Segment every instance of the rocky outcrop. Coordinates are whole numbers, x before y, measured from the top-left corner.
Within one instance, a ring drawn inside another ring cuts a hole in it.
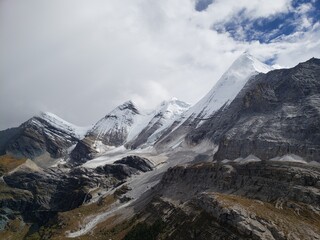
[[[188,166],[178,166],[170,169],[166,172],[161,181],[152,191],[155,196],[151,202],[139,214],[145,223],[152,225],[159,218],[163,224],[163,228],[158,234],[158,239],[176,239],[169,236],[183,237],[187,239],[308,239],[320,239],[320,167],[301,163],[270,161],[256,161],[254,162],[200,163]],[[198,233],[196,229],[204,229]]]
[[[125,157],[120,160],[116,161],[112,164],[107,164],[103,166],[99,167],[96,168],[96,171],[101,174],[104,174],[111,177],[111,176],[116,178],[120,180],[123,180],[129,177],[134,174],[138,174],[139,172],[143,172],[152,171],[154,166],[148,159],[139,157],[137,156],[127,156],[129,157]]]
[[[136,169],[142,172],[152,171],[154,166],[150,161],[146,158],[135,156],[128,156],[126,157],[125,157],[120,160],[114,162],[114,164],[123,164]]]
[[[5,155],[6,153],[7,148],[11,141],[17,137],[20,133],[21,132],[19,128],[11,128],[9,129],[5,129],[7,130],[0,131],[0,155]]]
[[[261,162],[237,163],[231,163],[227,164],[219,163],[214,164],[208,163],[199,164],[188,167],[179,166],[168,170],[161,181],[160,185],[166,186],[164,191],[170,193],[176,193],[179,198],[189,197],[198,192],[205,191],[230,192],[239,195],[253,198],[268,202],[273,202],[280,198],[283,198],[292,201],[301,202],[319,207],[320,199],[320,171],[319,167],[301,163],[296,163],[269,161],[259,161]]]
[[[187,136],[187,141],[194,144],[202,141],[207,138],[219,145],[219,149],[215,156],[217,160],[230,159],[235,159],[239,157],[245,157],[252,154],[262,159],[267,159],[288,154],[295,154],[301,156],[310,161],[320,161],[320,60],[314,58],[304,63],[302,63],[291,69],[285,69],[275,70],[265,74],[260,74],[252,78],[246,85],[230,105],[221,111],[216,112],[213,116],[202,125]]]
[[[124,180],[134,174],[138,174],[142,172],[151,171],[154,165],[147,159],[134,156],[130,156],[117,161],[113,164],[109,164],[95,169],[91,169],[80,167],[75,167],[71,169],[63,167],[55,167],[44,169],[21,168],[3,176],[3,182],[0,186],[0,207],[21,213],[26,221],[34,222],[42,224],[53,217],[57,212],[66,211],[73,209],[92,199],[91,190],[93,189],[108,190],[123,183]]]
[[[94,158],[94,157],[98,152],[94,147],[94,140],[93,140],[89,137],[87,137],[79,141],[73,150],[70,155],[70,162],[77,165],[84,163],[89,160]]]
[[[196,204],[216,219],[216,221],[222,225],[228,226],[236,232],[238,236],[242,236],[246,238],[255,239],[268,239],[272,240],[297,239],[295,240],[304,239],[319,239],[319,214],[315,213],[307,207],[292,203],[278,207],[272,204],[241,197],[235,195],[231,195],[212,193],[202,193],[195,201]],[[303,211],[308,217],[307,221],[299,214]]]

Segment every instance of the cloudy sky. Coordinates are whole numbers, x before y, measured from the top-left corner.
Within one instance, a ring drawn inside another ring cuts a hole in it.
[[[164,100],[174,96],[192,104],[206,94],[232,62],[243,52],[247,50],[257,58],[269,64],[286,67],[293,66],[312,57],[320,57],[320,1],[315,0],[174,0],[40,0],[0,0],[0,129],[16,126],[41,111],[50,111],[71,122],[81,125],[91,125],[115,107],[125,101],[131,99],[142,109],[150,109]]]

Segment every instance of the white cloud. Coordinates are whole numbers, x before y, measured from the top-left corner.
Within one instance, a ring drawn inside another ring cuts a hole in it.
[[[14,126],[41,110],[51,111],[77,124],[88,124],[93,123],[117,105],[130,98],[143,108],[151,108],[163,100],[175,96],[193,104],[202,97],[214,84],[236,57],[247,48],[260,59],[266,59],[277,55],[277,64],[291,66],[311,56],[319,56],[319,28],[310,26],[307,33],[300,33],[295,36],[282,38],[269,44],[238,42],[231,38],[227,32],[219,34],[211,29],[213,24],[233,18],[244,9],[248,18],[268,17],[283,12],[290,10],[290,0],[273,0],[268,2],[260,0],[216,0],[206,11],[198,12],[194,10],[194,0],[185,1],[177,0],[122,0],[93,0],[89,1],[79,0],[31,0],[27,2],[22,0],[2,0],[0,4],[0,69],[0,110],[3,115],[0,120],[0,129],[10,126]]]

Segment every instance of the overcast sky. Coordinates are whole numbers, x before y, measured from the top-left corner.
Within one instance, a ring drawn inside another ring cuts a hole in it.
[[[79,125],[89,125],[94,123],[115,107],[128,99],[132,100],[142,109],[150,109],[164,100],[174,96],[182,100],[193,104],[206,94],[232,62],[245,50],[265,62],[286,67],[293,66],[312,57],[320,57],[320,45],[319,0],[267,0],[117,0],[0,0],[0,129],[17,126],[40,111],[50,111],[67,120]]]

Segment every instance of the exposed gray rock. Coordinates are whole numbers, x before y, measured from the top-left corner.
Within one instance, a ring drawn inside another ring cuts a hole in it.
[[[209,139],[219,145],[219,149],[214,158],[221,160],[226,159],[235,159],[239,157],[245,157],[252,154],[262,159],[267,159],[288,154],[295,154],[301,156],[310,161],[320,161],[320,60],[314,58],[304,63],[302,63],[291,69],[285,69],[275,70],[265,74],[260,74],[250,80],[230,105],[214,114],[210,119],[198,128],[193,131],[187,136],[187,140],[191,143],[198,143],[205,139]]]
[[[179,198],[189,197],[198,192],[204,191],[231,192],[235,194],[270,202],[276,201],[277,199],[282,198],[293,201],[302,202],[320,208],[320,191],[319,187],[320,175],[320,168],[301,163],[276,162],[270,161],[263,161],[261,162],[251,162],[246,164],[232,163],[225,164],[215,163],[206,163],[193,165],[189,167],[179,166],[169,169],[161,181],[160,185],[166,186],[163,191],[170,193],[176,193]]]
[[[127,165],[132,168],[134,168],[143,172],[152,171],[154,166],[147,158],[145,158],[137,156],[128,156],[126,157],[125,157],[120,160],[114,162],[114,164],[123,164]]]
[[[7,208],[21,213],[25,220],[42,224],[54,216],[58,212],[71,210],[79,206],[88,201],[92,198],[91,189],[101,189],[108,190],[123,183],[124,180],[134,174],[138,174],[142,172],[151,171],[154,167],[149,160],[135,156],[129,156],[118,161],[114,164],[110,164],[94,169],[79,167],[75,167],[71,169],[62,166],[49,168],[35,171],[28,168],[22,168],[4,176],[3,178],[5,186],[9,186],[7,191],[0,188],[0,208]]]
[[[8,146],[8,145],[12,140],[12,139],[16,138],[17,134],[18,136],[20,132],[20,129],[18,128],[12,128],[8,129],[5,130],[1,131],[0,132],[0,155],[4,155],[6,154],[6,150]]]
[[[227,239],[229,235],[231,239],[306,239],[320,239],[320,189],[318,185],[320,178],[320,168],[301,163],[261,161],[244,163],[231,162],[227,163],[200,163],[188,166],[179,166],[171,168],[165,173],[160,183],[151,191],[155,196],[151,202],[140,213],[145,222],[151,222],[160,217],[166,226],[159,236],[167,238],[167,234],[179,232],[178,237],[182,236],[186,239],[196,239],[193,232],[185,228],[187,219],[192,219],[192,224],[188,223],[189,229],[198,224],[207,229],[206,235],[200,234],[198,239]],[[207,213],[206,219],[212,219],[207,223],[200,217],[203,212]],[[170,229],[172,225],[176,226],[174,230]]]
[[[108,176],[112,176],[120,180],[123,180],[129,177],[134,174],[138,174],[139,172],[143,172],[152,171],[154,166],[153,165],[148,159],[139,157],[137,156],[127,156],[129,157],[124,157],[123,159],[116,161],[112,164],[107,164],[103,166],[99,167],[96,168],[96,171],[101,174],[105,174]]]
[[[72,162],[74,164],[79,164],[77,165],[84,163],[89,160],[94,158],[94,156],[98,153],[94,147],[94,140],[93,140],[89,137],[85,137],[85,138],[79,141],[78,142],[76,146],[73,150],[70,155],[70,162]]]
[[[2,147],[2,154],[9,153],[19,157],[26,157],[32,159],[48,152],[52,158],[59,158],[65,156],[67,153],[67,149],[74,144],[76,144],[79,138],[73,130],[68,128],[61,128],[56,125],[44,117],[40,116],[32,118],[17,128],[0,132],[0,140]],[[8,131],[11,133],[8,136]]]

